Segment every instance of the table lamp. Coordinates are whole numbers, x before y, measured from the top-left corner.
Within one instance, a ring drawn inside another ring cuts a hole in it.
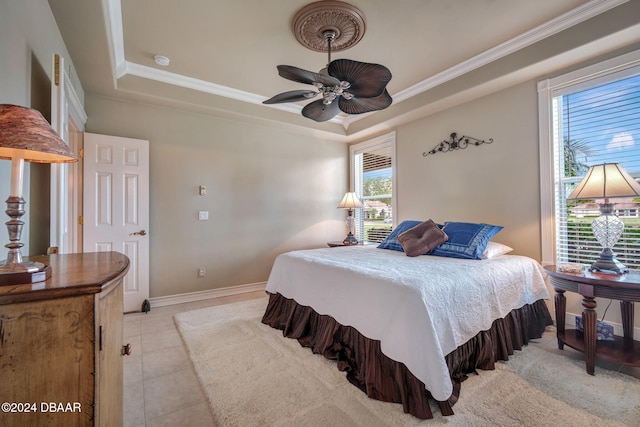
[[[46,266],[40,263],[23,260],[21,250],[24,244],[20,242],[21,234],[24,222],[19,219],[25,214],[24,207],[26,201],[22,198],[24,162],[51,163],[74,162],[78,160],[38,110],[7,104],[0,104],[0,159],[12,160],[11,184],[6,213],[11,219],[6,223],[10,242],[4,246],[9,249],[6,261],[0,261],[0,284],[5,285],[9,284],[27,283],[43,280],[41,275],[33,274],[44,270]]]
[[[339,204],[337,208],[344,209],[348,209],[348,215],[346,220],[346,224],[348,229],[348,236],[344,239],[343,244],[348,245],[357,245],[358,242],[354,235],[355,225],[355,219],[353,215],[353,210],[358,208],[362,208],[364,207],[362,203],[357,196],[355,192],[347,192],[344,196],[342,200]]]
[[[624,230],[624,224],[614,213],[614,203],[609,202],[610,198],[633,197],[640,197],[640,185],[617,163],[605,163],[590,167],[583,179],[567,198],[568,200],[583,199],[603,199],[604,203],[599,203],[601,215],[592,221],[591,225],[593,233],[600,244],[603,248],[597,261],[591,266],[591,270],[606,273],[620,274],[629,271],[618,259],[612,249],[618,241]]]

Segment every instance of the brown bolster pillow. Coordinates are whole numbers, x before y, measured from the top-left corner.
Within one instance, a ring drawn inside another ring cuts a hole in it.
[[[407,256],[413,257],[426,254],[436,247],[448,240],[448,236],[430,219],[404,232],[398,236],[398,240],[402,246]]]

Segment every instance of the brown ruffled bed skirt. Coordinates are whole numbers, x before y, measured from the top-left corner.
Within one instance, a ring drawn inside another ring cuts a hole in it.
[[[297,304],[294,300],[286,298],[279,294],[269,294],[270,298],[262,322],[274,328],[282,330],[285,337],[297,339],[302,346],[310,348],[313,352],[337,361],[338,369],[346,372],[348,380],[372,398],[388,402],[402,403],[404,411],[422,419],[434,418],[429,403],[430,393],[425,389],[425,385],[410,372],[404,364],[390,359],[381,352],[380,341],[366,338],[353,327],[341,325],[330,316],[317,314],[312,308]],[[442,415],[453,415],[452,407],[458,399],[461,382],[477,369],[488,370],[494,369],[496,360],[506,360],[516,350],[520,350],[531,339],[540,338],[546,326],[552,324],[551,316],[543,299],[512,311],[505,318],[496,320],[489,330],[481,332],[446,356],[453,385],[453,393],[447,401],[437,401]]]

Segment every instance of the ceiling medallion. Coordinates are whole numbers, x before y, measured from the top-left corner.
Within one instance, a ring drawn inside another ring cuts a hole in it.
[[[311,50],[322,52],[326,52],[328,48],[325,34],[329,31],[334,32],[335,36],[331,44],[331,51],[341,51],[355,46],[363,37],[366,27],[366,20],[364,14],[357,7],[341,1],[318,1],[305,6],[296,13],[292,21],[292,31],[299,43]]]

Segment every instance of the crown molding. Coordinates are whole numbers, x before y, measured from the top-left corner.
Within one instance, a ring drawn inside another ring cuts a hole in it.
[[[269,98],[263,96],[217,84],[211,82],[182,75],[127,61],[122,65],[117,68],[124,70],[121,76],[130,75],[145,78],[151,80],[211,94],[267,107],[261,102]],[[278,104],[269,105],[269,107],[298,115],[301,114],[302,106],[292,103]],[[345,117],[336,116],[330,121],[336,123],[342,123]]]
[[[113,74],[116,80],[121,77],[126,73],[125,68],[125,62],[123,28],[121,6],[121,0],[103,0],[103,9],[105,13],[106,26],[109,45],[111,50],[112,58]]]
[[[237,100],[256,104],[260,104],[266,97],[228,87],[207,81],[190,77],[135,63],[126,61],[124,66],[125,74],[144,78],[206,93],[213,94]],[[292,108],[286,108],[285,111],[297,112],[301,109]],[[289,107],[291,104],[283,106]]]
[[[393,95],[393,103],[396,104],[463,75],[587,20],[629,1],[630,0],[591,0],[584,4],[512,39],[445,70]],[[124,43],[121,4],[121,0],[103,0],[113,58],[114,73],[116,80],[128,74],[211,94],[260,105],[300,115],[302,107],[296,104],[262,104],[266,97],[206,81],[185,76],[126,61],[124,51]],[[339,123],[346,129],[353,123],[370,114],[363,115],[337,116],[330,121]]]

